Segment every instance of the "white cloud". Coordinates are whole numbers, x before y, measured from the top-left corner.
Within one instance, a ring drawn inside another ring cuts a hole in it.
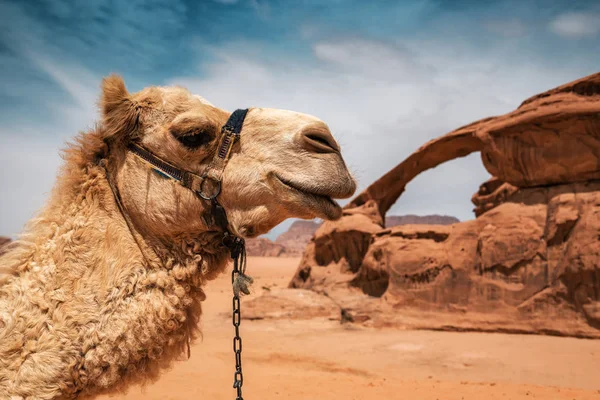
[[[401,46],[387,43],[377,42],[359,39],[351,40],[318,42],[313,47],[314,54],[318,59],[329,63],[333,66],[338,66],[342,71],[357,73],[368,76],[378,71],[379,79],[393,78],[399,75],[410,74],[421,79],[425,78],[433,72],[432,68],[419,64],[416,55]]]
[[[600,14],[598,13],[571,12],[560,15],[550,23],[550,30],[563,37],[572,38],[593,37],[600,33]]]
[[[3,189],[2,204],[0,208],[0,235],[16,236],[22,229],[23,225],[44,205],[55,181],[57,172],[62,162],[59,152],[79,132],[91,126],[97,117],[96,102],[99,91],[100,77],[77,65],[61,64],[50,58],[31,53],[27,55],[40,72],[44,73],[69,96],[66,101],[56,101],[51,94],[40,93],[54,117],[51,121],[40,122],[36,119],[29,121],[7,121],[0,129],[0,158],[7,167],[0,170],[0,180]]]
[[[58,153],[59,141],[40,141],[34,140],[25,132],[7,131],[3,127],[0,131],[0,158],[5,166],[0,171],[0,181],[2,185],[2,195],[0,211],[0,235],[16,236],[21,230],[26,221],[33,217],[36,212],[41,209],[54,183],[58,168],[62,161]]]

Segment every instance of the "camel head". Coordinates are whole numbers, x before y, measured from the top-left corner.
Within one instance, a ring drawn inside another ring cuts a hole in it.
[[[136,225],[156,236],[167,238],[177,235],[194,234],[208,230],[200,217],[209,205],[188,189],[165,177],[126,149],[127,143],[134,142],[177,167],[200,175],[213,159],[222,129],[231,114],[214,106],[202,98],[181,87],[150,87],[133,94],[129,94],[122,79],[114,75],[104,79],[101,102],[103,139],[109,144],[111,157],[111,174],[115,176],[124,206]],[[340,206],[332,199],[350,198],[356,188],[356,184],[346,166],[337,143],[324,122],[312,116],[291,111],[266,108],[250,108],[246,117],[240,138],[232,148],[230,158],[223,171],[222,190],[217,200],[226,210],[231,232],[246,237],[253,237],[265,233],[285,219],[293,217],[308,219],[317,217],[329,220],[338,219],[342,213]]]

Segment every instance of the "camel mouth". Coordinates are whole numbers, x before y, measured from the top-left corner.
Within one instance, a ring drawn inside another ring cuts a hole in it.
[[[316,217],[320,217],[329,220],[336,220],[340,218],[342,214],[342,207],[331,197],[333,196],[327,194],[324,188],[315,186],[313,187],[308,187],[306,185],[286,179],[274,173],[275,180],[288,191],[296,195],[302,199],[303,203],[307,204],[312,211],[316,212]]]

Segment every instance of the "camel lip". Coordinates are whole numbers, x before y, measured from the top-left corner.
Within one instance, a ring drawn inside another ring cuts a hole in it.
[[[332,197],[324,194],[313,191],[299,184],[292,181],[286,179],[276,174],[274,176],[284,185],[296,191],[306,195],[313,196],[317,198],[320,198],[329,202],[336,204]]]
[[[311,187],[303,183],[297,182],[292,181],[294,180],[287,179],[276,173],[272,175],[284,185],[297,191],[309,195],[318,197],[325,198],[334,203],[337,204],[333,199],[337,197],[327,193],[319,187]]]
[[[285,179],[277,174],[273,174],[273,177],[285,187],[300,195],[305,198],[316,207],[325,218],[329,220],[335,220],[339,219],[342,213],[341,206],[330,196],[320,193],[312,191],[292,181]]]

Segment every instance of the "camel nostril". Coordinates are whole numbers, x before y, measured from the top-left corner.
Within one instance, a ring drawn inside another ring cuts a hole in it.
[[[329,132],[321,131],[312,131],[303,132],[302,137],[304,146],[310,151],[319,153],[323,153],[340,152],[339,145],[338,145],[335,140]]]

